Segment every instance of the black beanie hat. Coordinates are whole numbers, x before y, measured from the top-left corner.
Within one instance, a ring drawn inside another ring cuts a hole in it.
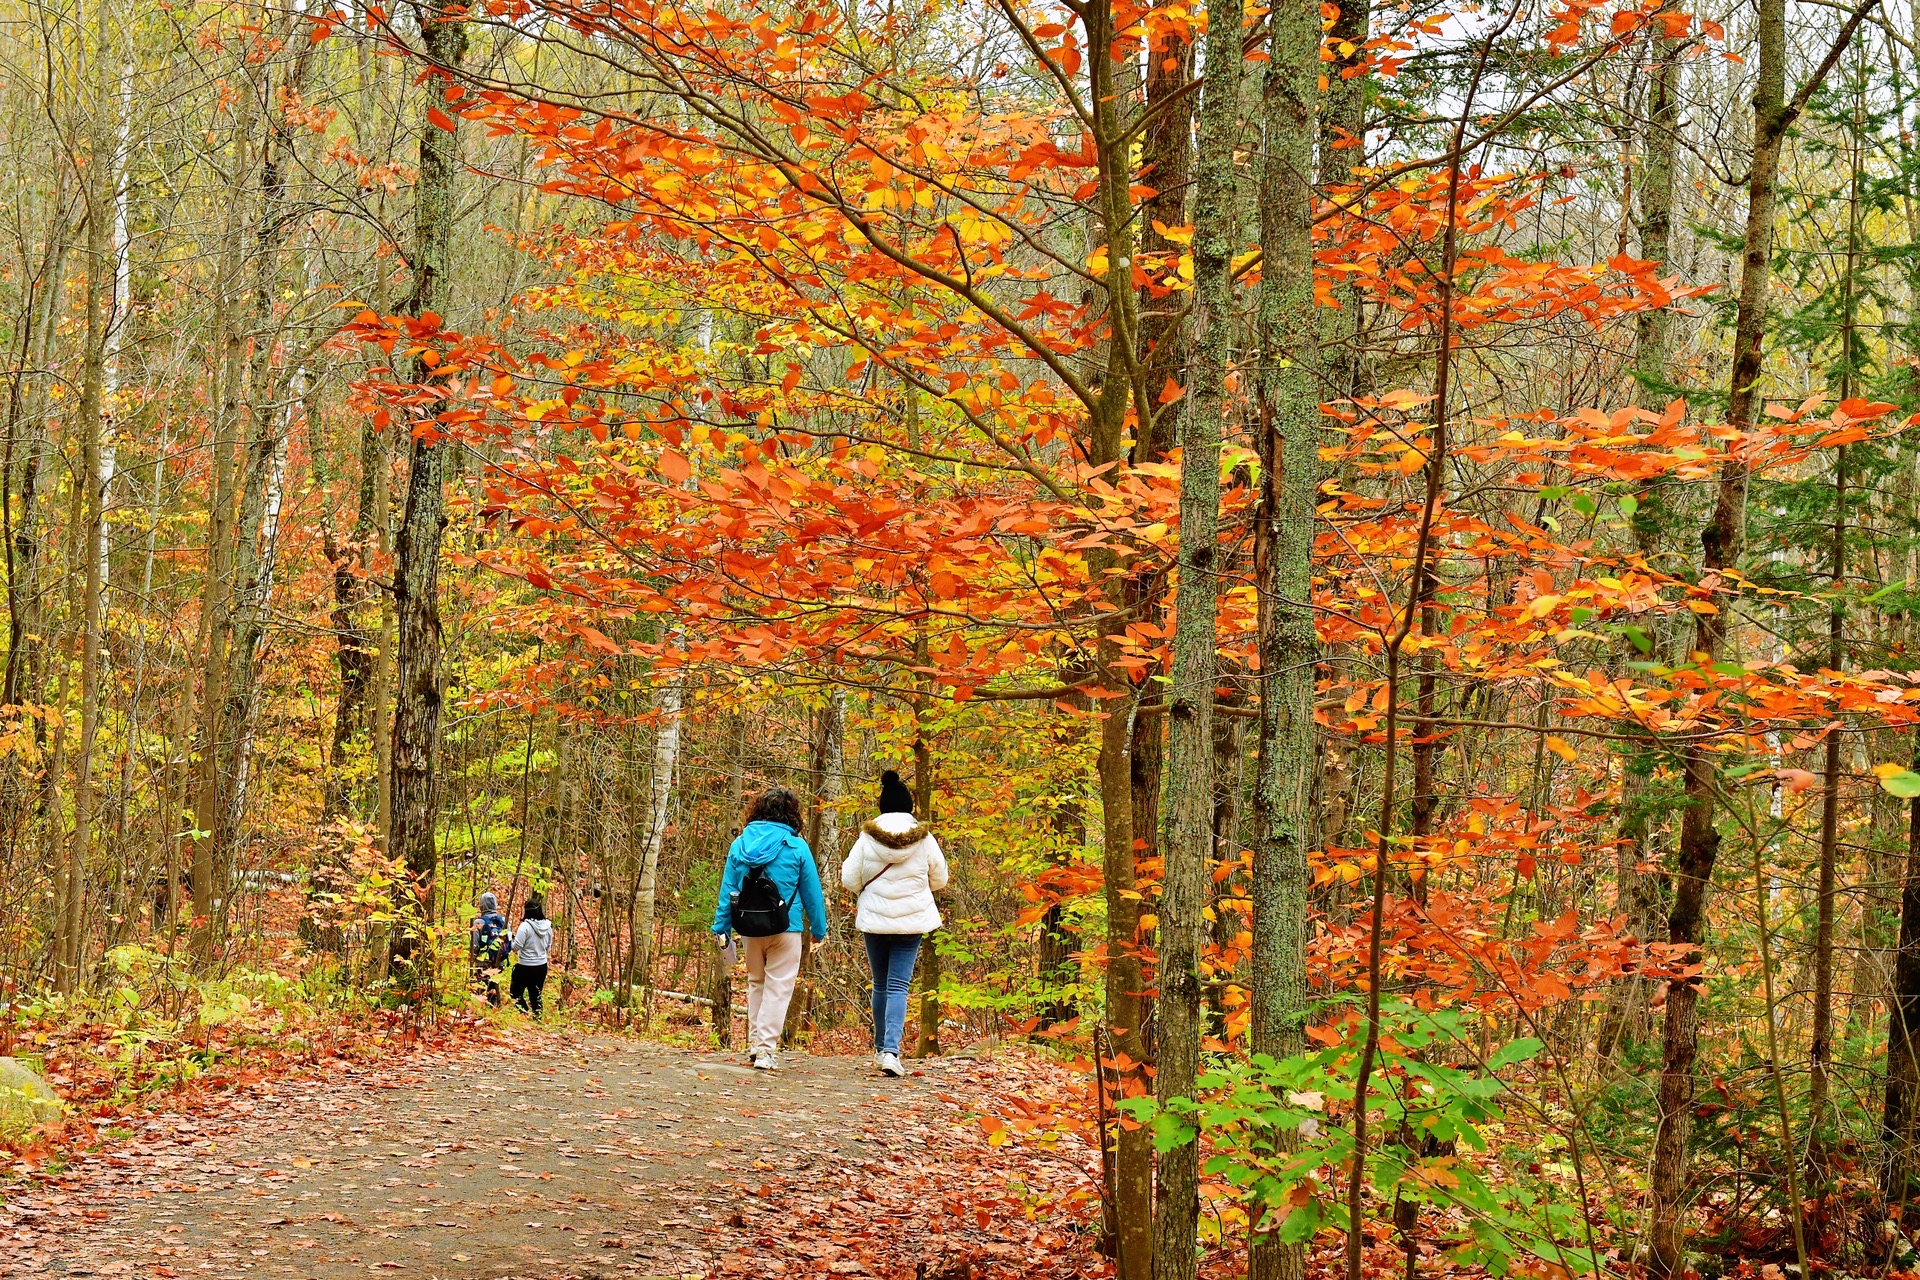
[[[887,770],[882,775],[879,803],[880,814],[897,813],[914,814],[913,796],[896,771]]]

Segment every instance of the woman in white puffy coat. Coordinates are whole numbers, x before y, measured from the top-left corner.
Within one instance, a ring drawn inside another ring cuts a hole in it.
[[[933,894],[947,886],[950,874],[939,844],[926,825],[914,817],[912,796],[895,771],[883,773],[878,817],[865,824],[842,865],[842,886],[859,897],[855,924],[864,936],[873,979],[872,1008],[876,1064],[892,1077],[907,1074],[899,1056],[912,977],[922,938],[940,927],[942,920]]]

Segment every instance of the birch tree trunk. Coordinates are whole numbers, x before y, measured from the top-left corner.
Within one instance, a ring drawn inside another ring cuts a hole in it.
[[[115,165],[92,166],[83,178],[87,216],[87,271],[84,297],[85,329],[82,379],[77,414],[82,446],[74,510],[84,520],[77,546],[83,585],[79,611],[80,739],[74,762],[72,825],[58,881],[55,988],[66,993],[77,987],[83,958],[88,856],[92,845],[92,762],[101,716],[99,684],[103,541],[103,488],[99,481],[109,313],[118,277],[110,227]],[[105,9],[100,10],[99,90],[93,133],[99,143],[111,93],[103,68],[109,30]]]
[[[292,160],[292,135],[283,113],[269,108],[259,176],[260,208],[254,247],[254,282],[249,336],[253,348],[247,383],[247,414],[251,431],[242,469],[240,507],[234,551],[233,630],[225,682],[224,739],[220,772],[225,792],[214,823],[215,862],[228,865],[234,858],[245,816],[257,704],[256,690],[260,650],[265,634],[278,552],[278,508],[282,497],[291,410],[275,406],[276,393],[287,389],[274,374],[272,357],[276,344],[273,300],[279,284],[279,258],[291,217],[287,205],[287,169]],[[286,72],[280,91],[296,101],[311,44],[305,42]],[[292,12],[281,8],[270,19],[274,40],[285,42]],[[271,66],[263,72],[262,87],[269,105],[278,100]]]
[[[647,826],[638,873],[636,919],[634,928],[635,968],[644,987],[651,989],[658,867],[674,796],[673,783],[678,763],[682,716],[682,686],[678,674],[660,689],[660,716],[656,726]]]

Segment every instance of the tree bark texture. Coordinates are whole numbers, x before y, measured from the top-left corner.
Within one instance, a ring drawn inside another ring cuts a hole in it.
[[[1219,474],[1226,378],[1233,359],[1233,254],[1239,242],[1234,156],[1240,130],[1241,6],[1238,0],[1219,0],[1210,11],[1195,169],[1194,294],[1188,391],[1179,420],[1181,471],[1177,596],[1168,715],[1170,726],[1169,802],[1159,919],[1156,1093],[1163,1110],[1193,1100],[1202,1040],[1201,960],[1206,892],[1213,864],[1213,708],[1216,677],[1217,553],[1220,492]],[[1160,1151],[1154,1223],[1154,1280],[1190,1280],[1195,1275],[1198,1212],[1199,1147],[1197,1138]]]
[[[1110,552],[1096,551],[1088,560],[1094,573],[1106,576],[1112,613],[1102,624],[1096,657],[1103,715],[1097,768],[1103,815],[1103,892],[1107,914],[1106,1027],[1110,1057],[1106,1064],[1122,1096],[1143,1095],[1150,1091],[1143,1022],[1147,986],[1140,951],[1132,752],[1138,693],[1122,660],[1126,652],[1115,641],[1123,635],[1129,600],[1110,572],[1119,562]],[[1128,404],[1146,400],[1130,373],[1136,342],[1136,297],[1131,280],[1133,206],[1129,197],[1132,163],[1128,116],[1135,90],[1134,67],[1108,55],[1088,59],[1096,159],[1098,236],[1107,249],[1105,362],[1088,415],[1086,455],[1094,466],[1121,461]],[[1152,1147],[1147,1130],[1118,1125],[1113,1134],[1112,1183],[1107,1189],[1119,1280],[1148,1280],[1152,1262]],[[1112,10],[1106,0],[1096,0],[1084,11],[1088,49],[1107,50],[1113,46]]]
[[[71,834],[65,845],[58,885],[55,984],[59,991],[72,991],[78,983],[82,966],[88,858],[92,843],[92,763],[101,717],[99,681],[103,578],[103,490],[98,480],[102,427],[108,309],[117,277],[109,230],[114,166],[107,164],[86,174],[87,236],[84,357],[78,411],[81,440],[81,464],[77,472],[76,513],[83,516],[78,547],[82,588],[79,626],[81,723],[79,748],[74,763]],[[106,79],[102,68],[100,106],[107,105]],[[104,12],[101,35],[106,36]],[[104,111],[95,124],[104,124]]]
[[[1259,737],[1254,799],[1256,826],[1253,844],[1251,1041],[1253,1052],[1281,1059],[1302,1052],[1309,995],[1305,965],[1311,824],[1308,782],[1314,767],[1313,683],[1319,646],[1311,608],[1312,559],[1319,471],[1320,347],[1313,292],[1311,223],[1321,24],[1318,5],[1289,0],[1273,9],[1262,104],[1263,155],[1259,201],[1263,271],[1258,300],[1261,493],[1256,525],[1255,566],[1259,592]],[[1306,1255],[1299,1245],[1284,1244],[1256,1224],[1249,1255],[1250,1280],[1301,1280]],[[1289,1209],[1272,1205],[1265,1226],[1276,1228]]]
[[[659,861],[665,842],[674,796],[673,783],[679,760],[682,712],[682,689],[677,676],[672,674],[664,685],[659,685],[659,717],[656,726],[647,823],[638,870],[634,943],[638,954],[635,967],[643,987],[652,988],[653,958],[651,951],[654,932]]]
[[[1652,39],[1653,63],[1646,106],[1647,124],[1640,179],[1639,253],[1642,258],[1664,268],[1670,255],[1672,227],[1677,206],[1676,168],[1679,140],[1679,100],[1682,46],[1656,25]],[[1639,405],[1655,412],[1664,408],[1672,393],[1669,359],[1673,316],[1668,308],[1648,308],[1637,316],[1633,371]]]
[[[401,907],[430,919],[436,871],[437,766],[442,696],[442,638],[438,596],[440,547],[447,520],[445,488],[449,449],[431,420],[415,429],[402,521],[396,538],[393,590],[396,631],[395,687],[390,762],[391,825],[388,831],[388,854],[405,868],[406,878],[396,891],[411,899]],[[419,128],[419,177],[415,187],[414,288],[405,308],[416,317],[442,314],[447,301],[454,214],[453,187],[459,161],[457,132],[442,130],[423,113]],[[437,1],[421,7],[422,40],[428,59],[443,66],[459,66],[468,45],[462,12]],[[415,944],[413,931],[403,928],[395,934],[395,959],[411,958]],[[416,358],[413,381],[428,383],[433,367]],[[424,972],[413,975],[416,989],[429,977]]]
[[[1758,24],[1758,81],[1754,98],[1754,139],[1730,389],[1728,424],[1740,430],[1751,429],[1761,366],[1781,142],[1785,129],[1786,0],[1760,0]],[[1698,1044],[1699,977],[1687,974],[1668,981],[1655,1143],[1651,1172],[1650,1265],[1657,1276],[1678,1275],[1685,1267],[1685,1205],[1688,1194],[1688,1146]],[[1684,949],[1681,962],[1690,967],[1701,964],[1708,895],[1720,841],[1714,815],[1717,771],[1712,752],[1697,743],[1686,750],[1683,773],[1686,802],[1682,820],[1667,941]],[[1713,581],[1738,563],[1743,545],[1748,472],[1742,461],[1730,456],[1722,461],[1715,510],[1701,534],[1703,579]],[[1704,663],[1718,662],[1728,626],[1724,612],[1698,615],[1694,649]]]
[[[1880,1190],[1898,1218],[1914,1194],[1916,1177],[1920,1175],[1920,797],[1909,803],[1908,845],[1900,898],[1900,921],[1887,1034],[1887,1064],[1881,1126]],[[1920,745],[1917,741],[1913,767],[1920,768]]]
[[[292,132],[282,111],[268,110],[261,154],[258,223],[255,235],[252,304],[247,337],[252,349],[245,392],[249,435],[241,471],[241,489],[233,558],[232,636],[224,685],[223,738],[218,775],[225,791],[216,809],[213,840],[216,864],[232,863],[245,816],[257,704],[256,687],[278,556],[278,512],[283,491],[292,405],[283,410],[275,401],[287,387],[274,371],[274,298],[280,282],[279,259],[291,220],[287,198],[288,168],[292,161]],[[277,90],[297,97],[311,42],[304,42]],[[274,10],[269,38],[284,42],[292,17],[290,10]],[[277,92],[271,67],[263,71],[261,90],[271,104]]]

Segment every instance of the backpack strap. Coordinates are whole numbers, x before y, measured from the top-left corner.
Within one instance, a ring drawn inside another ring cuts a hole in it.
[[[895,863],[887,863],[882,870],[866,880],[861,886],[859,893],[863,894],[869,887],[899,864]]]

